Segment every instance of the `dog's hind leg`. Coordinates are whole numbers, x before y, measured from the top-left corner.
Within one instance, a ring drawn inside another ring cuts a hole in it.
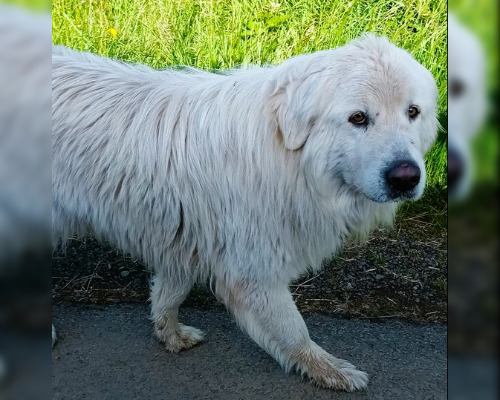
[[[178,352],[182,350],[190,348],[202,341],[204,337],[204,333],[199,329],[181,324],[178,320],[178,313],[179,307],[189,293],[193,285],[193,278],[184,274],[169,274],[168,271],[159,271],[154,277],[152,281],[151,294],[151,300],[152,306],[151,315],[154,325],[154,331],[156,336],[161,342],[165,343],[167,349],[172,352]]]
[[[350,363],[332,356],[311,340],[305,323],[296,306],[286,285],[279,287],[260,282],[249,283],[243,282],[237,285],[219,285],[217,292],[222,297],[240,325],[249,335],[254,340],[280,363],[286,371],[296,369],[319,386],[348,391],[353,391],[366,387],[368,380],[367,374],[358,370]]]
[[[71,217],[59,207],[52,203],[52,250],[55,251],[65,249],[67,241],[72,238],[85,236],[88,230],[84,223],[78,221],[77,217]],[[55,327],[52,324],[52,347],[54,347],[57,341],[57,336]]]

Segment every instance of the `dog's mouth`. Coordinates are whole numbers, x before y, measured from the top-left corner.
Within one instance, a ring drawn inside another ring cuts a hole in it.
[[[336,174],[335,178],[340,181],[341,186],[348,189],[354,196],[361,196],[367,198],[367,199],[376,203],[386,203],[406,201],[417,201],[420,197],[418,190],[418,185],[409,189],[407,188],[400,190],[388,184],[385,179],[380,185],[380,189],[376,190],[367,190],[354,184],[350,183],[344,178],[343,174]]]
[[[359,193],[361,193],[370,200],[377,203],[386,203],[406,201],[416,201],[420,197],[418,194],[417,188],[407,191],[399,191],[389,187],[384,190],[377,193],[368,193],[362,190],[358,190]]]
[[[419,196],[418,197],[416,189],[411,189],[413,190],[403,192],[395,190],[391,190],[389,196],[392,202],[393,201],[413,201],[418,200]]]

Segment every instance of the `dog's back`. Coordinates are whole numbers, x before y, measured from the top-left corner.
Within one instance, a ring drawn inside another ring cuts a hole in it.
[[[123,250],[139,256],[151,245],[149,236],[156,232],[153,228],[146,232],[143,227],[161,226],[165,240],[174,235],[180,222],[174,219],[180,215],[179,204],[165,193],[169,183],[164,179],[160,184],[163,162],[158,161],[158,131],[161,120],[144,118],[150,113],[157,113],[159,118],[163,115],[164,97],[160,96],[158,102],[151,101],[155,92],[165,87],[165,82],[160,82],[159,74],[145,66],[131,66],[90,54],[73,51],[61,46],[53,46],[53,118],[53,218],[55,238],[64,238],[89,232],[112,242]]]

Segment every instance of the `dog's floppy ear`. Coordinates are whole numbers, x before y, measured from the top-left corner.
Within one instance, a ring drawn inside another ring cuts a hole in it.
[[[272,96],[272,105],[277,121],[280,130],[283,137],[284,145],[288,150],[296,150],[302,147],[306,142],[315,119],[315,104],[317,101],[315,94],[317,85],[313,84],[312,74],[301,71],[297,68],[291,68],[288,66],[280,77],[274,82],[275,86]]]

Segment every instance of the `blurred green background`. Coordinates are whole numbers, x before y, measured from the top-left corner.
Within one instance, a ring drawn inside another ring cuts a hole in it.
[[[465,26],[476,35],[483,47],[487,63],[486,67],[488,95],[490,101],[488,118],[481,132],[479,132],[473,144],[476,185],[498,186],[498,160],[499,138],[498,132],[499,122],[497,111],[500,105],[500,95],[498,85],[499,52],[498,31],[499,6],[497,0],[451,0],[448,7]]]

